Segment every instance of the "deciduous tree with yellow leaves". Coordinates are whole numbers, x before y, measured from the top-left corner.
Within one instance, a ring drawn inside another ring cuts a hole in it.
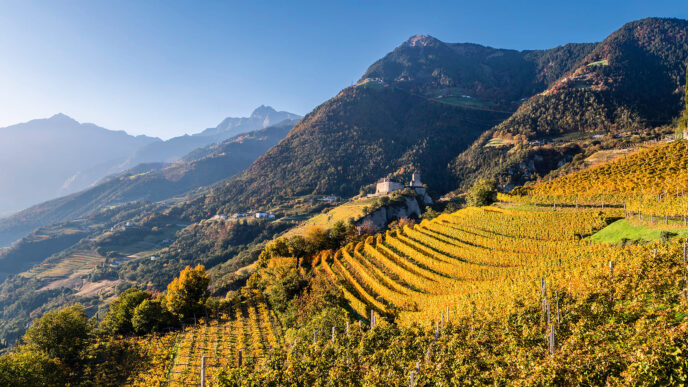
[[[205,303],[209,296],[209,291],[208,287],[210,280],[204,266],[199,264],[195,267],[188,266],[180,272],[179,277],[174,279],[168,286],[165,300],[169,311],[183,320],[188,320],[196,315],[200,316],[203,311]]]

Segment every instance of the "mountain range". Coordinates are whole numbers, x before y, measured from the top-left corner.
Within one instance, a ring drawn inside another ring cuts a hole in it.
[[[249,117],[228,117],[215,127],[206,129],[196,134],[175,137],[168,140],[151,143],[133,153],[121,167],[124,169],[133,167],[141,163],[162,162],[174,162],[195,149],[205,147],[212,144],[221,142],[235,135],[265,128],[275,125],[283,121],[298,120],[302,116],[283,111],[277,111],[269,106],[262,105],[253,111]]]
[[[160,140],[144,136],[131,136],[121,131],[111,131],[92,124],[80,123],[63,114],[58,114],[46,119],[38,119],[0,129],[0,165],[4,166],[0,172],[0,213],[9,213],[42,201],[74,192],[84,188],[106,175],[117,171],[116,166],[126,160],[133,150],[153,143]]]
[[[140,201],[154,202],[167,199],[190,192],[197,188],[210,185],[239,173],[247,167],[258,157],[285,137],[297,121],[287,119],[267,128],[236,135],[218,144],[213,144],[196,150],[176,163],[145,163],[105,178],[100,182],[82,191],[30,207],[0,221],[0,246],[7,245],[39,227],[81,217],[111,206]]]
[[[177,137],[165,141],[147,136],[131,136],[122,131],[111,131],[92,124],[81,123],[63,114],[58,114],[47,119],[40,119],[0,129],[0,163],[13,167],[0,170],[0,215],[6,215],[47,200],[77,192],[93,185],[105,177],[133,168],[142,163],[168,163],[176,161],[195,149],[221,142],[239,134],[266,128],[284,121],[298,120],[300,116],[286,112],[279,112],[268,106],[260,106],[248,117],[227,117],[216,128],[210,128],[196,134]]]

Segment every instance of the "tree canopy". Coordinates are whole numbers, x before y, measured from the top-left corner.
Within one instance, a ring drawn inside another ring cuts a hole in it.
[[[167,287],[166,303],[168,310],[178,317],[182,320],[187,320],[195,316],[200,316],[204,310],[205,302],[210,294],[208,287],[210,282],[210,278],[206,272],[205,267],[199,264],[195,267],[188,266],[180,273],[179,277],[174,279]]]

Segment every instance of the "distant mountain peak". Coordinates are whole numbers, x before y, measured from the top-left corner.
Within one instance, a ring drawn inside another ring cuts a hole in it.
[[[441,42],[437,39],[429,35],[422,35],[418,34],[411,37],[407,40],[407,44],[412,47],[423,47],[431,45],[435,45]]]
[[[277,111],[273,108],[270,106],[262,105],[258,107],[252,112],[250,117],[259,117],[263,118],[271,114],[277,113]]]
[[[66,121],[77,122],[76,120],[70,117],[65,114],[61,113],[57,113],[49,118],[49,120],[56,121]]]

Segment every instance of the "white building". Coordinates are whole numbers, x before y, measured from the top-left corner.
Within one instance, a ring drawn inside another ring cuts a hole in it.
[[[271,213],[260,212],[256,212],[258,213],[255,213],[255,217],[261,219],[275,219],[275,215]]]

